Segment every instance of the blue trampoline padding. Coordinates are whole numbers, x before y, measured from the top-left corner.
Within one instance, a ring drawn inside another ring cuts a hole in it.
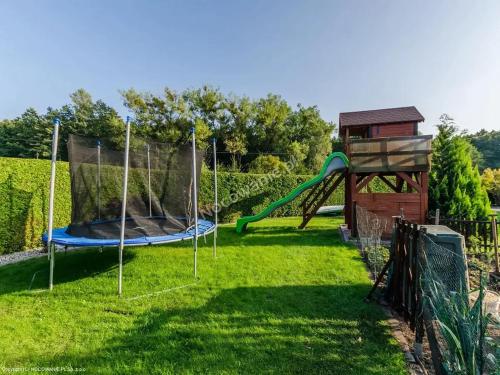
[[[52,242],[58,245],[73,247],[85,246],[89,247],[96,246],[118,246],[120,241],[117,239],[100,239],[81,237],[75,237],[66,233],[67,226],[63,228],[58,228],[53,230]],[[193,238],[195,234],[195,230],[194,227],[186,231],[169,235],[149,237],[146,236],[129,239],[125,239],[125,246],[135,246],[157,244],[175,242]],[[198,220],[198,236],[206,235],[214,231],[215,227],[215,224],[206,220]],[[43,242],[47,243],[47,233],[44,233],[42,237]]]

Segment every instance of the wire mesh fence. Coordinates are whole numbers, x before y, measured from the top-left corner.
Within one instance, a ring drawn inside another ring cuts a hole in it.
[[[497,274],[491,276],[495,279],[489,283],[495,282],[498,283],[500,279],[499,250],[500,244],[499,231],[500,225],[495,214],[490,216],[489,220],[468,220],[461,218],[444,218],[439,216],[439,210],[436,210],[436,216],[428,217],[428,222],[431,223],[445,225],[454,230],[460,233],[464,236],[468,257],[473,260],[477,267],[487,271],[493,271]]]
[[[385,286],[383,296],[386,302],[401,315],[415,333],[415,355],[420,356],[424,335],[426,334],[435,373],[440,374],[465,374],[469,375],[498,374],[500,370],[498,360],[500,356],[500,330],[498,312],[500,297],[487,282],[488,274],[469,262],[466,253],[462,237],[461,246],[453,246],[453,242],[436,242],[434,234],[427,233],[427,227],[414,224],[400,217],[393,219],[385,218],[357,205],[356,209],[359,246],[371,272],[376,276],[375,284],[369,294],[368,300],[380,284]],[[384,234],[392,230],[391,242],[384,241]],[[479,279],[471,275],[480,274]]]
[[[419,285],[422,294],[420,311],[418,313],[422,315],[428,329],[432,329],[435,340],[430,340],[432,350],[438,352],[442,368],[440,372],[450,374],[468,374],[473,375],[492,374],[499,370],[496,358],[498,354],[498,337],[494,337],[498,324],[491,313],[486,310],[486,295],[493,292],[486,290],[486,277],[482,278],[477,291],[471,293],[468,271],[468,265],[465,255],[434,242],[432,238],[424,233],[420,233],[418,240],[418,267],[420,276]],[[433,342],[436,347],[432,348]]]
[[[390,253],[390,241],[383,239],[385,234],[392,233],[393,219],[375,214],[359,205],[356,205],[356,221],[358,237],[358,243],[362,253],[373,276],[376,277],[380,272],[388,260]]]

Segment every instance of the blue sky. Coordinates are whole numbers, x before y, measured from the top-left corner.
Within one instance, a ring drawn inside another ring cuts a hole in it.
[[[453,116],[461,127],[471,130],[500,128],[500,1],[381,1],[285,0],[251,1],[247,0],[179,1],[12,0],[0,2],[0,118],[16,117],[29,105],[43,111],[47,106],[57,107],[69,101],[68,95],[78,88],[85,88],[97,99],[102,99],[125,115],[119,91],[133,87],[139,90],[160,93],[165,85],[179,90],[210,84],[226,92],[260,98],[270,92],[280,94],[292,104],[317,105],[325,119],[337,122],[339,112],[411,105],[415,105],[427,119],[421,130],[425,133],[432,132],[439,115],[444,112]]]

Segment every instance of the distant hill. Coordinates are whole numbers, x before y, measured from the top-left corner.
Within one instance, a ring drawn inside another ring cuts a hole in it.
[[[487,131],[483,129],[475,134],[468,134],[467,137],[472,144],[476,147],[481,154],[482,158],[479,164],[480,171],[489,168],[493,168],[495,169],[500,168],[500,131]]]

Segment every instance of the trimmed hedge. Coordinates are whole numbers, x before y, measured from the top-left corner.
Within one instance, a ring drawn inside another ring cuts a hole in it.
[[[221,222],[232,222],[241,216],[252,215],[258,213],[271,203],[283,197],[300,184],[312,178],[314,176],[298,175],[284,175],[277,177],[271,178],[267,175],[240,173],[218,173],[218,193],[220,210],[219,217]],[[213,172],[203,171],[200,184],[200,202],[207,204],[211,204],[214,198],[213,193]],[[271,217],[302,215],[302,210],[298,207],[301,201],[300,197],[286,205],[278,209],[272,213]],[[344,204],[344,193],[343,182],[335,192],[334,192],[325,205]]]
[[[7,158],[0,158],[0,254],[35,248],[41,246],[41,235],[47,228],[48,197],[50,178],[50,161],[46,160]],[[57,162],[58,177],[56,183],[54,226],[65,226],[70,221],[71,209],[69,170],[68,163],[64,162]]]
[[[41,247],[41,235],[47,228],[48,196],[50,177],[50,160],[45,160],[10,158],[0,158],[0,254]],[[281,198],[301,183],[313,176],[285,175],[269,179],[267,175],[222,172],[218,174],[219,201],[221,208],[219,219],[223,222],[233,221],[241,215],[250,215],[258,212],[274,201]],[[57,162],[57,174],[54,227],[66,226],[71,220],[71,199],[68,162]],[[203,168],[200,184],[200,205],[205,212],[213,202],[213,172]],[[299,198],[274,212],[273,216],[301,215]],[[344,194],[342,185],[331,197],[328,204],[343,204]]]

